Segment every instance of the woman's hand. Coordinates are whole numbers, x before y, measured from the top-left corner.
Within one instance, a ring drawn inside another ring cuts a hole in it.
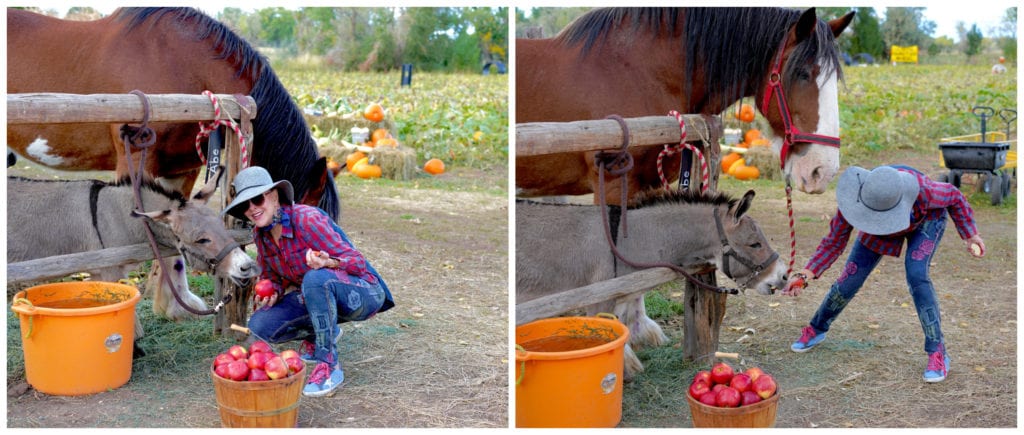
[[[256,311],[273,306],[277,302],[278,298],[278,293],[276,292],[267,297],[260,297],[254,293],[253,296],[253,311]]]
[[[334,262],[326,252],[309,249],[306,252],[306,263],[310,268],[315,269],[330,267]]]
[[[979,234],[975,234],[975,235],[968,239],[966,241],[968,251],[975,257],[979,258],[984,256],[985,252],[985,245],[982,239]]]
[[[781,294],[788,296],[799,296],[802,290],[807,287],[809,279],[814,276],[813,272],[807,269],[800,270],[802,271],[791,274]]]

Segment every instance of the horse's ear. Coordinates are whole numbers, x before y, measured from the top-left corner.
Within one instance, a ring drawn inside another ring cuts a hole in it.
[[[200,205],[205,205],[219,186],[220,180],[224,172],[224,166],[219,166],[216,171],[213,177],[211,177],[203,188],[193,196],[192,201]]]
[[[151,219],[158,222],[166,222],[171,214],[171,210],[156,211],[148,212],[139,212],[133,209],[130,214],[134,217],[142,217]]]
[[[743,214],[749,210],[752,200],[755,195],[755,190],[748,190],[740,200],[735,203],[730,209],[730,213],[737,221],[741,218]]]
[[[309,188],[302,197],[297,199],[297,202],[307,205],[318,206],[320,199],[323,195],[326,183],[334,181],[329,175],[327,167],[327,157],[320,157],[314,164],[308,176],[310,181]]]
[[[812,37],[817,27],[818,20],[816,14],[816,9],[812,7],[809,8],[801,14],[794,29],[796,37],[796,41],[802,41]]]
[[[855,15],[855,11],[851,11],[843,16],[832,20],[828,22],[828,24],[832,31],[834,37],[838,37],[852,22]]]

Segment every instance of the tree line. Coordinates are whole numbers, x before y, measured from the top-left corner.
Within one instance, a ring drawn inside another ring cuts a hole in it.
[[[857,12],[854,21],[843,37],[838,39],[841,51],[853,56],[865,53],[882,62],[888,59],[889,46],[918,46],[920,55],[934,58],[944,54],[963,54],[969,61],[979,54],[997,51],[1010,62],[1016,62],[1016,37],[1017,7],[1006,9],[998,29],[991,29],[991,35],[984,35],[977,25],[960,23],[958,44],[947,36],[933,37],[936,27],[935,23],[924,18],[925,7],[887,7],[883,17],[872,7],[818,7],[817,12],[819,17],[828,20],[842,16],[852,10]],[[547,8],[515,9],[516,37],[523,38],[551,37],[577,17],[589,9],[585,7]]]
[[[363,7],[356,8],[310,7],[292,8],[276,7],[251,10],[229,7],[215,13],[206,11],[256,47],[272,47],[293,55],[306,54],[322,57],[328,65],[346,70],[385,71],[399,69],[402,64],[412,64],[419,71],[481,71],[484,65],[495,62],[508,63],[508,7]],[[69,7],[65,19],[97,19],[103,15],[89,7]],[[40,12],[59,17],[59,11],[48,10]]]

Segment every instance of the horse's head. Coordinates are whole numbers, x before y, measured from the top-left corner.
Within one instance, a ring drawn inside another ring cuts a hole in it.
[[[192,267],[199,271],[215,273],[219,276],[231,279],[236,285],[244,286],[261,272],[257,263],[243,251],[224,226],[223,222],[218,213],[206,205],[216,188],[223,170],[219,170],[217,174],[190,200],[166,210],[147,212],[132,211],[134,215],[145,217],[169,229],[177,239],[177,247]]]
[[[814,7],[802,13],[795,23],[786,33],[766,74],[765,84],[756,96],[759,109],[771,125],[776,137],[771,145],[780,158],[785,174],[799,191],[814,194],[822,193],[839,170],[839,141],[838,81],[842,75],[834,41],[851,22],[854,12],[828,22],[818,20]]]
[[[725,216],[721,216],[716,208],[715,218],[720,240],[723,245],[723,251],[720,257],[716,258],[716,267],[743,288],[756,288],[759,294],[768,295],[773,293],[773,288],[781,288],[785,282],[786,267],[779,259],[779,255],[771,248],[766,237],[756,222],[749,216],[745,215],[755,194],[753,190],[749,190],[742,199],[730,206]]]

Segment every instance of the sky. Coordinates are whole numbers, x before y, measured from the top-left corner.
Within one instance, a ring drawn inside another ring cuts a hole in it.
[[[968,29],[973,24],[977,24],[983,35],[987,37],[999,26],[1006,8],[1013,6],[1015,2],[1011,0],[996,0],[998,1],[950,2],[931,2],[944,4],[926,6],[925,18],[936,23],[936,32],[933,36],[947,36],[955,41],[959,39],[956,29],[957,21],[963,21]],[[185,0],[174,3],[174,5],[190,5],[198,7],[210,15],[214,15],[226,6],[240,7],[246,9],[286,5],[305,6],[340,4],[345,5],[365,5],[351,1],[341,1],[327,2],[311,0],[274,2],[254,1],[198,2]],[[919,6],[922,2],[915,3],[901,1],[873,2],[830,1],[826,0],[819,3],[829,6],[875,4],[878,17],[884,18],[884,5]],[[451,5],[506,5],[527,7],[537,5],[529,0],[519,0],[497,1],[492,0],[470,1],[463,0]],[[436,5],[450,3],[443,1],[425,2],[421,0],[387,0],[381,5],[396,6]],[[31,3],[48,9],[52,8],[62,12],[66,12],[68,0],[38,0]],[[579,1],[569,0],[558,4],[573,5],[607,5],[626,4],[626,2],[610,2],[602,0],[590,1]],[[102,1],[84,2],[91,5],[106,14],[114,10],[118,2]],[[764,3],[741,0],[720,2],[731,5],[756,6]],[[678,0],[664,3],[666,5],[677,5],[690,2]],[[703,6],[715,4],[698,0],[694,4]],[[652,6],[660,2],[654,1]]]

